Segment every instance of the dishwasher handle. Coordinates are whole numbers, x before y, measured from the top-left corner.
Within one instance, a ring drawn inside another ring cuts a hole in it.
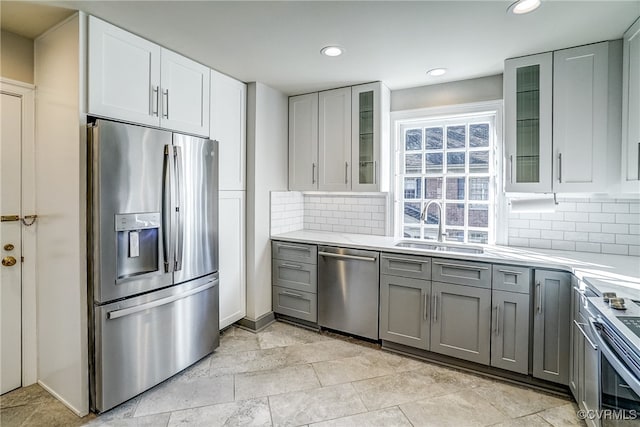
[[[377,257],[368,257],[352,255],[332,253],[328,252],[318,251],[318,255],[326,257],[330,257],[340,259],[356,260],[361,261],[373,262],[377,261]]]

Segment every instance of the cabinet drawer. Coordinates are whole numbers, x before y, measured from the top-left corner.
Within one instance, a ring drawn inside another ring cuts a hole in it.
[[[492,282],[492,289],[506,291],[529,294],[530,292],[531,274],[531,270],[525,267],[521,267],[504,265],[493,265]]]
[[[272,244],[272,259],[289,260],[312,264],[317,264],[317,246],[315,245],[302,244],[285,242],[273,241]]]
[[[315,294],[301,291],[293,290],[277,286],[273,286],[273,308],[274,312],[312,322],[317,322],[317,295]]]
[[[275,286],[281,286],[306,292],[317,293],[317,266],[312,264],[274,259],[272,262],[272,284]]]
[[[383,274],[418,279],[427,280],[431,280],[431,259],[419,256],[415,256],[399,254],[383,253],[381,256],[380,273]]]
[[[483,263],[454,260],[438,260],[434,259],[432,262],[432,280],[434,281],[472,286],[486,288],[490,288],[491,284],[491,265]]]

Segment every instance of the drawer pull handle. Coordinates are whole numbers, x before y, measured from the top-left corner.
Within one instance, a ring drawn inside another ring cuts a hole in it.
[[[500,269],[498,271],[505,274],[509,274],[520,275],[524,273],[520,271],[507,270],[501,269]]]
[[[447,263],[437,262],[434,261],[433,263],[444,267],[458,268],[462,269],[473,270],[481,271],[488,270],[488,267],[481,267],[458,264]]]
[[[219,281],[216,279],[197,288],[189,290],[183,293],[170,296],[149,302],[137,306],[115,310],[108,312],[106,316],[108,320],[112,320],[132,314],[168,304],[201,292],[218,285]]]
[[[428,261],[407,259],[401,258],[383,256],[382,258],[390,261],[403,262],[413,264],[421,264],[428,263]]]
[[[291,296],[296,298],[303,299],[304,299],[304,296],[300,294],[293,293],[288,291],[283,291],[279,294],[284,295]]]
[[[374,262],[378,259],[374,257],[367,257],[351,255],[322,252],[318,252],[318,254],[325,257],[329,257],[341,259],[357,260],[361,261]]]
[[[586,333],[582,326],[586,326],[586,324],[584,324],[580,323],[575,320],[573,322],[580,331],[593,350],[597,350],[598,346],[592,342],[590,338]]]
[[[428,315],[429,297],[429,293],[425,293],[424,296],[424,309],[423,316],[425,321],[428,320]]]
[[[311,248],[309,247],[297,246],[281,244],[276,245],[280,248],[292,249],[293,250],[305,251],[310,253],[311,252]]]
[[[283,263],[279,265],[282,267],[299,270],[303,268],[303,266],[299,265],[284,263]]]

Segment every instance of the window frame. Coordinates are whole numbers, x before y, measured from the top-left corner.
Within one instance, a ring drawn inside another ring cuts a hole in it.
[[[418,127],[425,122],[431,121],[446,122],[450,125],[459,119],[466,120],[489,115],[494,117],[493,129],[494,145],[493,153],[490,157],[495,177],[491,190],[494,195],[494,210],[489,219],[489,244],[506,244],[506,227],[499,226],[507,217],[507,209],[503,186],[504,181],[503,156],[504,151],[503,130],[503,100],[492,101],[391,112],[391,127],[393,131],[391,148],[392,164],[391,176],[393,180],[391,199],[393,202],[390,229],[396,239],[403,239],[402,221],[404,196],[403,189],[403,181],[399,178],[403,175],[404,161],[404,130],[413,126]],[[432,177],[443,176],[443,196],[441,200],[447,202],[446,197],[446,138],[443,137],[443,148],[435,152],[443,154],[442,173]],[[465,218],[467,218],[469,204],[475,204],[473,200],[468,200],[469,179],[466,179],[464,199],[459,200],[465,204]],[[466,144],[464,149],[454,150],[468,153],[474,151],[484,151],[484,148],[470,148]],[[452,226],[448,227],[445,223],[444,228],[465,230],[474,230],[474,227],[464,226]],[[465,165],[464,176],[474,177],[476,174],[468,175],[468,160]],[[429,176],[425,174],[408,174],[423,177],[422,187],[424,184],[424,178]],[[488,173],[478,173],[477,177],[487,177],[492,170]],[[421,167],[423,171],[426,158],[423,158]],[[443,128],[443,136],[446,131],[446,126],[439,123]],[[427,153],[425,147],[419,153]],[[480,205],[488,202],[480,201]],[[455,175],[449,172],[449,176]]]

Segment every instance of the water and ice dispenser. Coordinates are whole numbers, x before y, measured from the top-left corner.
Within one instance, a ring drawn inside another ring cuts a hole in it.
[[[117,235],[117,280],[158,271],[160,263],[159,256],[159,247],[161,216],[159,212],[123,214],[115,214],[115,227]]]

